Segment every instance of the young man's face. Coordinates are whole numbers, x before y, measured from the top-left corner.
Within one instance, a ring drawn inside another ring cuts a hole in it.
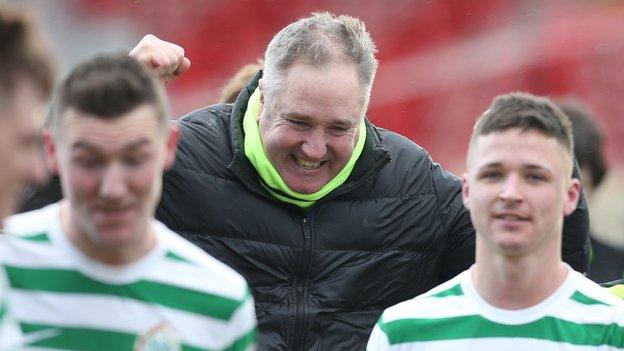
[[[39,129],[43,120],[45,101],[40,95],[38,90],[27,79],[17,83],[14,90],[9,94],[0,98],[3,107],[0,118],[0,228],[2,225],[1,220],[13,213],[25,185],[32,182],[38,183],[43,181],[47,174],[39,141]]]
[[[60,176],[65,198],[69,201],[69,214],[70,236],[90,247],[113,250],[130,248],[134,245],[141,245],[143,239],[147,237],[147,228],[161,194],[162,172],[173,164],[177,142],[178,129],[164,126],[159,122],[154,106],[142,105],[120,116],[110,120],[94,117],[71,108],[64,112],[59,133],[45,138],[49,161]]]
[[[464,175],[463,195],[464,203],[470,210],[473,224],[478,234],[477,243],[490,252],[497,252],[506,255],[522,255],[549,248],[556,251],[545,254],[559,255],[563,217],[574,212],[581,188],[577,179],[571,179],[571,157],[557,140],[535,131],[523,131],[519,129],[512,129],[501,132],[495,132],[479,137],[471,147],[468,158],[468,173]]]
[[[320,67],[315,67],[303,64],[294,64],[286,74],[281,92],[263,106],[259,122],[260,133],[265,150],[269,159],[290,189],[300,193],[315,193],[333,179],[344,167],[350,158],[355,146],[363,113],[361,100],[362,92],[355,65],[347,63],[335,63]]]

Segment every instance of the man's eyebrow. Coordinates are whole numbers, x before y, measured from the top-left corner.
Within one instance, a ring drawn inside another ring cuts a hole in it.
[[[99,152],[98,148],[96,147],[92,144],[82,140],[78,140],[72,144],[71,147],[72,150],[77,150],[84,149],[88,151]]]
[[[137,140],[126,145],[125,145],[123,149],[126,150],[132,150],[137,149],[143,146],[148,145],[150,144],[150,140],[146,138],[142,138],[142,139]]]
[[[550,174],[552,174],[553,173],[551,169],[550,168],[535,164],[530,164],[523,167],[524,168],[527,170],[533,171],[537,170],[538,171],[544,171]]]
[[[485,170],[494,168],[498,168],[502,167],[502,163],[500,162],[492,162],[480,166],[476,169],[479,170]]]
[[[527,164],[520,167],[524,170],[541,170],[546,171],[550,173],[552,173],[550,169],[541,165],[537,164]],[[493,169],[497,169],[503,167],[503,166],[502,162],[492,162],[483,165],[477,168],[478,171],[485,170]]]
[[[308,115],[300,112],[294,111],[286,111],[281,114],[281,116],[286,118],[290,118],[303,121],[309,121],[313,119]],[[354,123],[350,119],[344,118],[340,118],[335,120],[330,124],[334,125],[348,128],[353,127]]]
[[[77,150],[84,149],[88,151],[95,152],[99,153],[100,151],[98,147],[93,144],[83,140],[78,140],[72,144],[71,147],[73,150]],[[143,138],[132,142],[124,146],[123,149],[125,151],[134,150],[139,148],[150,143],[150,140],[146,138]]]

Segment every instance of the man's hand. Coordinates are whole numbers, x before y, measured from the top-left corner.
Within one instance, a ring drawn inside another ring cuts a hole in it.
[[[185,55],[184,49],[181,46],[162,40],[151,34],[147,34],[141,40],[130,52],[129,55],[136,59],[147,67],[151,69],[162,82],[166,83],[185,73],[189,69],[191,64],[189,59]]]

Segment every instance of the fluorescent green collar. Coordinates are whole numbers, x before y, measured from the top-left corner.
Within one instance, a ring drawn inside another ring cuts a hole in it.
[[[310,194],[303,194],[295,192],[288,187],[269,160],[265,152],[260,135],[257,119],[260,113],[260,92],[257,88],[249,99],[243,121],[244,141],[244,150],[247,157],[257,171],[263,181],[263,185],[268,192],[275,198],[281,201],[293,204],[303,208],[309,207],[335,189],[344,183],[351,173],[357,160],[361,154],[363,149],[366,137],[366,127],[363,119],[360,126],[358,138],[352,154],[349,160],[345,166],[337,175],[317,192]]]

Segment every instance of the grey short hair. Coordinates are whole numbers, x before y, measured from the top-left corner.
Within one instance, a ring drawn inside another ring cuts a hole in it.
[[[334,62],[349,61],[357,66],[359,78],[363,88],[362,104],[365,110],[368,103],[373,82],[378,65],[375,55],[377,51],[376,47],[363,22],[356,18],[349,16],[337,16],[328,12],[320,12],[292,23],[276,34],[269,44],[265,53],[265,62],[263,78],[264,84],[264,94],[268,98],[280,89],[281,83],[286,71],[295,63],[303,63],[315,66],[319,66]]]

